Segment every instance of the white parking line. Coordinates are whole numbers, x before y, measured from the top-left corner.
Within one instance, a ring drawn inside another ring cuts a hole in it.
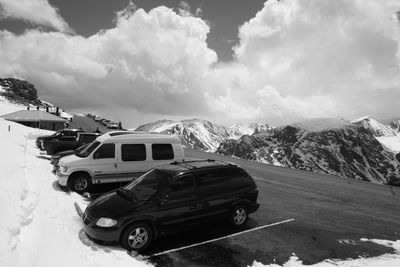
[[[269,227],[275,226],[281,224],[287,223],[296,220],[292,218],[293,219],[290,219],[274,223],[257,227],[239,232],[218,238],[213,239],[198,243],[178,248],[165,251],[153,254],[149,256],[144,257],[144,259],[147,259],[155,256],[159,256],[165,254],[182,250],[194,247],[213,242],[232,237],[246,233],[258,230]]]

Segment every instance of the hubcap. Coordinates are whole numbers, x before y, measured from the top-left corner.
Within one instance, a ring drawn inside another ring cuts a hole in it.
[[[148,239],[148,233],[146,229],[141,227],[137,228],[136,228],[131,231],[128,237],[128,242],[129,246],[135,249],[138,249],[144,246],[146,243]]]
[[[246,215],[247,217],[246,211],[242,208],[238,208],[240,209],[236,209],[234,213],[233,220],[235,224],[236,225],[240,225],[244,223],[246,219]]]
[[[85,178],[81,177],[78,177],[74,179],[74,187],[75,189],[80,191],[85,189],[87,186],[87,182]]]

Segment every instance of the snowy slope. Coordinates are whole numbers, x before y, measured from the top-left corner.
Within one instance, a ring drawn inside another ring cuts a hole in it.
[[[366,129],[371,131],[376,137],[385,136],[395,136],[396,132],[389,126],[383,124],[379,122],[373,118],[366,116],[368,117],[363,117],[352,121],[353,124],[360,125],[364,127]]]
[[[270,132],[255,134],[251,136],[244,136],[237,140],[228,140],[222,143],[218,149],[217,153],[255,161],[321,173],[353,178],[378,183],[386,183],[393,178],[399,178],[400,162],[392,151],[385,149],[375,136],[374,132],[357,123],[349,123],[340,119],[312,119],[277,128]]]
[[[176,134],[180,139],[183,145],[192,148],[212,152],[216,151],[220,144],[227,139],[237,139],[244,135],[250,135],[256,132],[270,131],[273,128],[267,125],[252,123],[248,125],[240,124],[229,127],[220,126],[205,120],[197,119],[190,119],[178,122],[169,120],[161,120],[140,126],[134,130],[138,131],[153,132],[168,134]]]
[[[391,121],[388,126],[379,122],[373,118],[369,117],[362,117],[362,118],[352,121],[353,124],[360,125],[366,129],[372,132],[377,140],[386,148],[390,151],[396,153],[400,153],[400,121],[398,120]]]
[[[145,266],[146,264],[138,261],[128,255],[125,251],[118,247],[104,247],[96,244],[89,240],[83,232],[80,218],[77,215],[73,205],[74,201],[78,201],[85,205],[81,197],[75,194],[68,194],[58,189],[56,185],[56,178],[51,172],[51,167],[47,159],[41,158],[35,144],[36,136],[48,134],[48,131],[34,129],[0,119],[0,145],[3,149],[1,159],[2,170],[6,167],[7,175],[1,175],[2,191],[0,195],[0,266],[121,266]],[[11,131],[7,132],[10,125]]]

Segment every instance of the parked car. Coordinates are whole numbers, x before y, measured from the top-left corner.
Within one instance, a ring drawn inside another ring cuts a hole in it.
[[[77,129],[64,129],[59,131],[58,131],[51,135],[43,136],[38,137],[36,140],[36,146],[42,150],[44,149],[42,146],[42,145],[44,141],[59,140],[70,140],[77,137],[78,133],[83,132],[83,130]]]
[[[59,160],[63,157],[74,154],[78,153],[84,149],[89,145],[87,144],[85,144],[81,146],[74,150],[67,150],[56,153],[51,156],[51,159],[50,164],[54,165],[53,166],[53,172],[56,172],[59,168]]]
[[[102,125],[106,126],[110,121],[111,120],[105,119],[101,119],[100,122]]]
[[[107,128],[112,129],[118,129],[120,128],[120,124],[116,122],[110,122],[106,124]]]
[[[62,186],[67,186],[72,190],[81,193],[89,190],[92,184],[120,182],[128,182],[138,177],[147,171],[157,166],[175,161],[184,159],[184,153],[179,138],[176,136],[125,131],[113,131],[102,135],[83,150],[78,153],[61,158],[59,162],[60,169],[57,173],[58,183]]]
[[[135,250],[140,252],[146,250],[156,238],[162,234],[173,233],[209,224],[219,220],[228,220],[232,227],[241,227],[246,223],[249,214],[254,212],[260,207],[257,202],[258,190],[253,178],[242,168],[227,162],[210,160],[201,160],[197,161],[182,161],[158,167],[148,172],[124,187],[101,196],[90,204],[83,213],[78,209],[78,213],[82,215],[84,232],[93,239],[109,242],[117,241],[125,248],[130,251]]]
[[[94,140],[100,135],[99,133],[85,132],[79,132],[77,137],[71,136],[63,138],[59,140],[46,140],[42,141],[42,148],[46,151],[48,155],[52,155],[52,154],[67,150],[73,150],[85,144],[91,143]]]
[[[96,122],[100,122],[102,118],[98,116],[94,116],[93,118]]]

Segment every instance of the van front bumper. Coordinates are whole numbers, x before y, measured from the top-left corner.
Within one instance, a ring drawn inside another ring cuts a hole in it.
[[[67,186],[68,179],[68,175],[63,174],[58,170],[56,174],[57,180],[58,178],[58,183],[62,186]]]

